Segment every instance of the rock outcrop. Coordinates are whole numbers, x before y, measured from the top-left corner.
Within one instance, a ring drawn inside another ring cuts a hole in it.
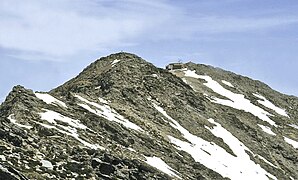
[[[21,86],[15,86],[0,108],[0,179],[145,179],[266,179],[298,179],[298,98],[279,93],[263,83],[221,69],[199,64],[187,63],[183,65],[183,69],[167,70],[158,68],[132,53],[118,53],[99,59],[87,67],[76,77],[49,92],[34,92]]]

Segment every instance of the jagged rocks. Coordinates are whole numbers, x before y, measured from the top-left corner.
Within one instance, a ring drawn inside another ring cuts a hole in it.
[[[4,180],[28,180],[27,178],[22,175],[16,170],[13,168],[9,166],[3,166],[0,162],[0,178]]]
[[[3,167],[12,167],[22,175],[12,175],[4,170],[0,171],[3,178],[56,179],[163,179],[242,179],[241,175],[255,179],[285,179],[298,178],[297,149],[289,142],[298,140],[297,127],[297,112],[298,98],[281,94],[271,89],[263,83],[209,66],[186,63],[183,69],[169,71],[158,68],[135,55],[127,53],[118,53],[99,59],[86,68],[76,77],[47,93],[40,93],[39,97],[32,91],[20,86],[15,86],[0,108],[0,161]],[[278,114],[274,105],[284,110],[288,116]],[[230,98],[231,94],[244,102],[233,106],[237,99]],[[249,104],[250,109],[238,108],[244,103]],[[221,91],[215,89],[207,82],[212,81]],[[255,108],[262,114],[253,114],[251,110]],[[270,101],[273,107],[260,102]],[[250,168],[238,169],[247,163]],[[193,77],[185,75],[189,72]]]

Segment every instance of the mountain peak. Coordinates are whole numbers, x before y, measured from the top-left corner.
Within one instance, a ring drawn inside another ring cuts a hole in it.
[[[14,114],[14,116],[18,116],[16,117],[22,116],[25,114],[28,116],[33,113],[30,111],[37,110],[40,105],[40,100],[36,97],[34,92],[31,90],[19,85],[15,86],[14,86],[12,90],[6,98],[6,100],[1,104],[0,109],[0,114],[4,117],[8,118],[10,115]]]
[[[28,89],[27,89],[24,87],[20,85],[18,85],[13,87],[11,92],[10,92],[6,98],[6,101],[5,99],[4,103],[9,104],[14,104],[18,102],[22,102],[26,100],[28,97],[33,96],[34,96],[34,94],[32,90]]]
[[[140,57],[134,54],[123,52],[119,52],[99,59],[92,63],[88,66],[76,77],[67,82],[61,86],[51,91],[56,93],[60,91],[60,93],[64,91],[80,92],[82,91],[86,92],[89,88],[105,91],[109,91],[112,86],[128,80],[135,80],[139,79],[144,75],[153,74],[149,71],[157,69],[150,63],[144,60]]]
[[[137,62],[138,61],[144,61],[142,58],[134,54],[125,52],[121,52],[113,54],[107,56],[96,60],[96,61],[92,63],[84,69],[82,73],[84,73],[87,71],[93,70],[97,69],[102,70],[102,68],[106,68],[107,69],[111,67],[114,67],[118,62],[125,61],[123,62],[133,61]],[[125,63],[122,63],[120,64],[125,65]]]
[[[185,63],[181,69],[169,70],[161,69],[133,54],[121,52],[98,59],[87,67],[76,77],[49,92],[37,93],[20,86],[15,86],[0,108],[0,178],[25,177],[31,179],[143,179],[240,179],[244,177],[250,179],[298,179],[297,155],[298,145],[298,99],[278,93],[262,83],[221,69],[199,64]],[[14,172],[8,171],[12,168]]]
[[[104,58],[113,59],[125,60],[129,59],[133,59],[138,58],[136,59],[141,59],[140,57],[135,54],[127,52],[119,52],[117,53],[111,54],[106,57],[102,57]],[[100,59],[102,59],[101,57]]]

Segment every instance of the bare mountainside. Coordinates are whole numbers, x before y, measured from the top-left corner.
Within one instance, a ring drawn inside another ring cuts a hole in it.
[[[97,60],[86,68],[76,77],[49,92],[35,92],[20,86],[15,86],[0,107],[0,179],[115,179],[237,179],[298,179],[298,98],[279,93],[263,83],[217,68],[200,64],[186,63],[181,68],[170,70],[158,68],[135,55],[127,53],[117,53]]]

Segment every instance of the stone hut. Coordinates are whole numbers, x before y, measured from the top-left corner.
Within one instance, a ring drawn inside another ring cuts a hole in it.
[[[181,69],[185,68],[185,65],[182,63],[170,63],[170,64],[166,66],[167,71],[168,70],[172,70]]]

